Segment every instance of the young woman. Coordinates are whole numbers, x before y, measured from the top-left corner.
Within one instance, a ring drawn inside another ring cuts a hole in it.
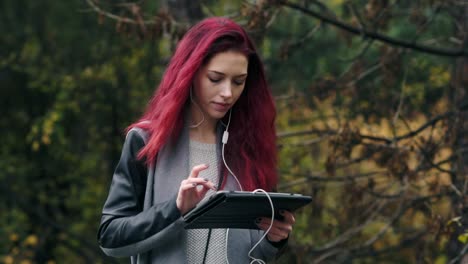
[[[282,221],[274,220],[265,240],[261,238],[272,222],[269,218],[256,219],[260,230],[234,229],[193,229],[185,230],[182,215],[192,209],[203,199],[218,190],[237,190],[252,191],[259,188],[269,192],[275,190],[277,182],[276,163],[275,109],[273,100],[265,79],[263,66],[251,40],[239,25],[225,18],[210,18],[202,21],[190,29],[179,43],[160,84],[141,119],[130,126],[123,148],[121,158],[115,170],[108,197],[103,209],[98,236],[100,246],[106,254],[117,257],[130,256],[133,263],[248,263],[252,261],[260,263],[274,258],[286,242],[295,220],[292,213],[284,211]]]

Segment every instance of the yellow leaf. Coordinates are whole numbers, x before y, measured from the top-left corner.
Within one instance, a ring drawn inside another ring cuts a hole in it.
[[[33,152],[34,151],[38,151],[40,146],[38,142],[36,141],[34,141],[32,145]]]
[[[445,256],[440,256],[435,260],[434,264],[443,264],[447,263],[447,257]]]
[[[48,135],[44,134],[42,137],[42,141],[45,145],[49,145],[51,142],[50,137]]]
[[[466,244],[468,241],[468,233],[463,233],[465,234],[462,234],[458,236],[458,240],[464,244]]]
[[[14,242],[18,241],[18,237],[19,238],[17,234],[16,233],[12,233],[11,235],[10,233],[9,239]]]
[[[13,264],[14,260],[13,257],[8,255],[9,256],[4,257],[3,261],[4,261],[5,264]]]
[[[462,217],[457,217],[453,218],[447,222],[447,226],[449,226],[455,223],[459,225],[457,226],[461,226],[461,222],[460,221]]]
[[[426,223],[426,218],[423,212],[417,211],[414,215],[412,221],[411,221],[413,226],[416,228],[423,228]]]
[[[38,244],[38,237],[35,235],[29,235],[25,240],[25,245],[27,245],[34,246]]]

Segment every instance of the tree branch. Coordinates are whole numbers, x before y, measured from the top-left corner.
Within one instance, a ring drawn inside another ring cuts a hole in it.
[[[331,177],[319,175],[310,175],[304,176],[295,174],[296,177],[301,176],[303,176],[301,178],[279,185],[279,189],[285,190],[286,188],[290,188],[294,186],[306,183],[310,181],[319,182],[350,182],[363,178],[365,179],[384,172],[380,172],[376,171],[377,172],[371,172],[351,175],[347,176],[339,177]],[[289,172],[283,171],[280,173],[289,174],[290,176]]]
[[[384,143],[389,144],[405,139],[413,137],[417,135],[429,127],[433,126],[438,122],[444,119],[456,114],[454,111],[448,111],[444,113],[439,115],[438,115],[431,119],[427,122],[419,127],[417,130],[411,131],[406,134],[396,137],[392,139],[367,135],[360,134],[361,139],[368,139],[368,140],[384,142]],[[278,138],[284,138],[291,137],[308,135],[312,134],[325,135],[335,135],[339,133],[335,130],[329,129],[319,130],[321,129],[309,129],[311,130],[306,130],[290,132],[279,132],[277,135]]]
[[[105,11],[100,7],[92,0],[86,0],[86,1],[91,8],[96,12],[111,19],[122,22],[132,24],[140,24],[140,21],[137,21],[129,18],[116,15],[109,12]],[[143,23],[148,25],[150,24],[154,24],[157,22],[153,20],[145,20],[147,21],[142,21]]]
[[[411,42],[398,39],[390,37],[386,35],[381,34],[377,32],[370,31],[366,29],[360,29],[330,17],[328,17],[320,13],[315,11],[290,2],[286,0],[278,0],[279,5],[285,6],[303,13],[316,18],[322,21],[335,26],[339,28],[348,32],[368,38],[375,39],[388,44],[395,46],[407,48],[418,51],[434,55],[452,57],[464,57],[468,56],[468,51],[461,49],[457,50],[437,48],[428,46],[419,45]]]

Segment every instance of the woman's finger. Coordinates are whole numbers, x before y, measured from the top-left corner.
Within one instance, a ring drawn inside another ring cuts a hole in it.
[[[195,183],[186,182],[188,183],[181,184],[180,189],[180,191],[186,191],[197,187],[197,184]]]
[[[205,178],[189,178],[185,180],[184,181],[192,183],[202,184],[207,183],[212,183],[209,179]]]
[[[288,238],[290,233],[292,232],[292,225],[278,220],[274,220],[273,224],[268,234],[268,237],[270,241],[276,241],[276,239],[281,238],[278,240],[282,240]],[[270,218],[260,218],[257,220],[257,224],[262,231],[267,231],[270,226],[271,220]]]
[[[288,211],[284,210],[280,210],[280,214],[284,217],[283,221],[292,225],[293,224],[295,223],[295,219],[294,214]]]
[[[283,232],[285,231],[271,229],[269,233],[268,234],[270,238],[273,237],[279,238],[280,240],[288,238],[289,234],[288,232]]]
[[[268,238],[268,240],[272,242],[278,242],[284,239],[285,239],[285,238],[281,236],[271,235],[269,233]]]
[[[202,186],[205,188],[215,190],[216,192],[216,188],[214,184],[214,183],[205,178],[206,179],[200,178],[191,178],[184,180],[187,183],[195,184],[197,186],[201,185]]]
[[[278,228],[274,226],[272,226],[267,235],[269,240],[275,242],[288,238],[290,232]],[[267,231],[269,227],[269,224],[263,223],[261,223],[256,225],[260,226],[258,227],[264,231]]]
[[[274,220],[273,223],[272,228],[283,230],[286,232],[291,232],[292,230],[292,224],[290,223],[278,220]],[[263,217],[258,219],[261,220],[257,223],[260,223],[268,227],[270,227],[269,226],[271,222],[271,218]]]
[[[201,165],[194,166],[191,171],[189,176],[189,180],[190,178],[194,178],[198,177],[198,174],[202,171],[208,168],[210,166],[207,164],[199,164]]]
[[[200,192],[198,193],[200,197],[204,197],[206,194],[210,189],[208,188],[204,188],[198,191]]]

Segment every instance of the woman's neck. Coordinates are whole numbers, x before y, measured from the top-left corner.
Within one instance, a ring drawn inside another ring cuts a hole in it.
[[[215,143],[216,141],[216,126],[217,125],[208,123],[206,119],[203,123],[196,127],[191,127],[189,131],[189,135],[191,140],[193,140],[205,143]]]
[[[203,114],[199,108],[193,104],[191,104],[190,111],[190,119],[189,123],[190,127],[189,136],[190,134],[190,139],[201,142],[208,143],[216,143],[216,128],[217,120],[210,118],[206,115]]]

